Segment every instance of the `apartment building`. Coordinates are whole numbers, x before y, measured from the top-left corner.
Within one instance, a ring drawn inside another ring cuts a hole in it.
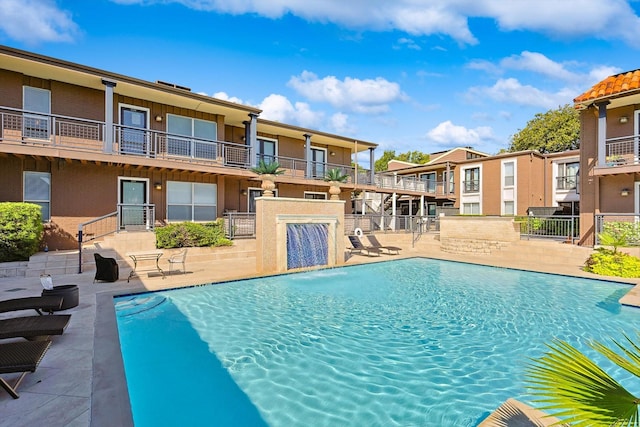
[[[629,230],[636,229],[640,213],[640,166],[639,159],[640,99],[640,70],[634,70],[607,77],[573,100],[575,107],[580,110],[581,131],[580,164],[581,175],[580,184],[581,209],[580,220],[581,227],[580,244],[587,245],[597,244],[598,234],[603,231],[606,223],[611,222],[626,223]]]
[[[276,195],[280,197],[326,199],[329,186],[323,179],[327,170],[337,167],[351,177],[342,187],[341,199],[349,201],[355,188],[376,191],[373,171],[352,165],[356,152],[367,153],[373,165],[375,143],[262,119],[258,108],[228,102],[192,92],[189,88],[159,81],[151,82],[7,47],[0,46],[0,197],[0,201],[29,201],[40,205],[46,222],[46,243],[51,250],[77,248],[79,231],[84,223],[101,218],[113,218],[115,230],[146,229],[171,222],[215,220],[230,212],[255,212],[255,198],[262,194],[260,177],[250,170],[261,160],[278,162],[286,172],[278,177]],[[351,204],[345,202],[345,211],[350,212]]]

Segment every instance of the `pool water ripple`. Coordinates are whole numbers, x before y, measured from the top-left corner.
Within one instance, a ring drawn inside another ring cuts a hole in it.
[[[158,311],[174,306],[255,407],[267,426],[473,426],[510,396],[527,401],[522,374],[529,357],[540,355],[553,337],[565,339],[585,350],[584,341],[634,333],[640,310],[618,306],[610,299],[629,285],[423,259],[411,259],[214,285],[156,293],[170,301],[151,310],[118,318],[127,373],[146,367],[130,363],[129,351],[144,351],[140,346],[128,349],[127,328],[144,327],[167,328]],[[129,385],[136,425],[162,425],[162,414],[143,414],[135,409],[138,400],[154,399],[157,386]],[[189,345],[171,346],[167,359],[179,358]],[[209,396],[192,396],[192,405],[206,405]],[[208,425],[206,421],[194,419],[187,425]],[[173,386],[189,389],[189,383]]]

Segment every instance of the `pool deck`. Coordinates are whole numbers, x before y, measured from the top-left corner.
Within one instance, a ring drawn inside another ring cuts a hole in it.
[[[105,319],[97,315],[96,301],[114,293],[131,293],[253,277],[257,276],[255,257],[245,257],[240,259],[194,262],[187,261],[187,274],[170,274],[164,279],[158,275],[142,275],[127,284],[128,269],[120,269],[120,280],[114,283],[93,283],[94,271],[53,277],[54,285],[77,284],[80,290],[80,302],[77,307],[61,312],[72,314],[70,324],[63,335],[52,337],[53,344],[35,373],[28,374],[19,388],[20,398],[14,400],[0,388],[0,426],[18,427],[36,425],[44,423],[48,426],[96,427],[122,425],[106,413],[92,412],[92,391],[95,385],[111,382],[109,369],[98,369],[94,362],[110,357],[98,341],[104,339]],[[631,284],[630,291],[620,302],[640,307],[640,279],[620,279],[598,276],[584,272],[579,268],[592,250],[553,242],[519,242],[517,250],[499,251],[492,254],[461,255],[442,252],[437,244],[430,241],[418,242],[414,249],[405,235],[383,235],[379,237],[383,244],[404,247],[400,255],[383,255],[377,258],[358,255],[347,256],[346,265],[418,256],[582,277],[617,281]],[[38,277],[0,278],[0,300],[39,295],[42,289]],[[36,315],[31,311],[0,314],[0,319],[19,315]],[[2,377],[10,381],[18,376],[6,374]],[[527,424],[512,424],[501,422],[502,426]],[[490,411],[498,408],[486,408]]]

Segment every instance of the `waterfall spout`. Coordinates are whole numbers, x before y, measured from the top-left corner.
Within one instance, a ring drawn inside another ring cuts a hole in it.
[[[328,265],[328,224],[316,223],[291,223],[286,226],[287,231],[286,235],[287,243],[287,269],[291,269],[323,265]]]

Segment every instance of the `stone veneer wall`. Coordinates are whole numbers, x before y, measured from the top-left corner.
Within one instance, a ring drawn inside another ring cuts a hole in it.
[[[520,231],[518,223],[514,222],[513,218],[493,217],[447,216],[441,216],[440,221],[440,236],[441,250],[446,252],[455,253],[482,254],[489,254],[494,251],[503,249],[513,242],[520,240]]]
[[[328,251],[329,261],[327,266],[332,266],[344,264],[344,217],[345,201],[319,200],[292,198],[268,197],[261,197],[256,199],[256,268],[258,273],[273,273],[287,271],[286,224],[291,223],[324,223],[329,224]]]

